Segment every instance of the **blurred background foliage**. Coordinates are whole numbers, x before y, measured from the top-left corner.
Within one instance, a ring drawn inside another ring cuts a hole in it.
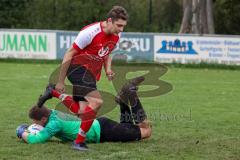
[[[182,0],[0,0],[0,28],[48,29],[61,30],[78,30],[92,22],[104,20],[107,13],[113,5],[121,5],[126,8],[130,16],[128,24],[125,31],[136,32],[149,32],[172,33],[178,33],[183,15]],[[240,34],[240,26],[239,28],[240,20],[240,0],[214,0],[214,12],[215,34]]]

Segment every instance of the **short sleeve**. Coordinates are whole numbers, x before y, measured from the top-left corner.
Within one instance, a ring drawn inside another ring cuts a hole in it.
[[[89,30],[84,30],[80,31],[77,37],[74,42],[75,43],[75,47],[76,46],[80,49],[84,49],[85,47],[91,43],[92,39],[91,33],[89,32],[87,31]]]

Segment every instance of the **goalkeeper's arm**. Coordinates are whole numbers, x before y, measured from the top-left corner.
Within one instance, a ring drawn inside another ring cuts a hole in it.
[[[47,132],[46,129],[43,129],[43,130],[37,133],[38,134],[34,134],[28,133],[26,130],[22,135],[22,139],[27,143],[32,144],[43,143],[50,139],[53,136]]]

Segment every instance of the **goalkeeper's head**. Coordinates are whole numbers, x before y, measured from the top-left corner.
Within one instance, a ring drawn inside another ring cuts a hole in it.
[[[30,118],[34,121],[32,122],[40,125],[45,126],[51,113],[51,110],[44,106],[43,105],[40,109],[38,106],[34,105],[29,111],[29,118]]]

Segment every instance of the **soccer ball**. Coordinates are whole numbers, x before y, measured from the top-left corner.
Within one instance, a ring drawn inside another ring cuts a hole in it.
[[[29,126],[27,130],[28,130],[28,132],[32,134],[36,134],[42,130],[44,129],[44,127],[40,125],[36,124],[33,124]]]

